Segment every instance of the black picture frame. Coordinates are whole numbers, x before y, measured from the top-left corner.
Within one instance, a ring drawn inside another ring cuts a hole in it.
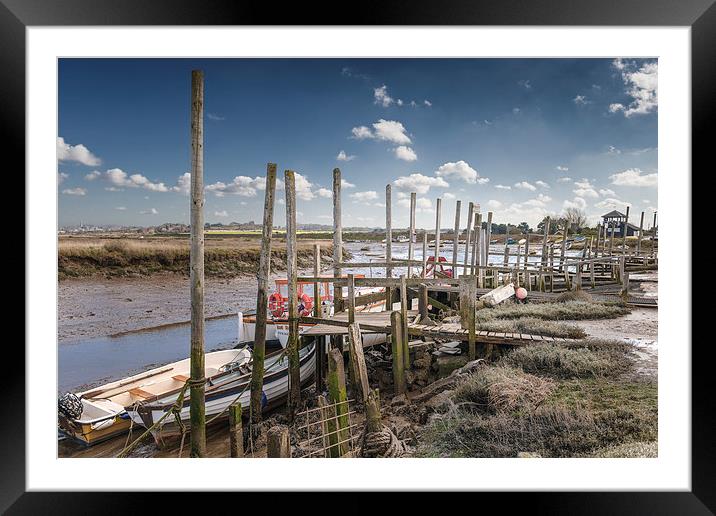
[[[713,0],[573,0],[531,1],[513,0],[432,2],[419,0],[410,3],[384,0],[347,4],[312,2],[273,4],[267,2],[218,0],[210,2],[180,2],[168,0],[0,0],[0,116],[5,146],[16,158],[20,167],[25,165],[25,30],[28,26],[177,25],[455,25],[691,26],[692,116],[692,170],[706,167],[709,147],[708,130],[714,115],[716,84],[716,7]],[[715,403],[711,395],[709,350],[710,342],[701,342],[702,346],[692,346],[692,488],[691,492],[581,493],[480,494],[480,506],[485,507],[498,496],[511,498],[511,508],[526,501],[532,512],[594,514],[712,514],[716,511],[716,440],[713,436]],[[1,429],[2,480],[0,486],[0,510],[12,514],[77,513],[113,513],[131,510],[125,493],[25,493],[25,398],[24,355],[19,355],[22,366],[5,373],[4,420]],[[179,493],[170,493],[174,504],[183,503]],[[680,321],[690,330],[692,321]],[[691,181],[692,171],[682,171]],[[692,342],[680,342],[685,350]]]

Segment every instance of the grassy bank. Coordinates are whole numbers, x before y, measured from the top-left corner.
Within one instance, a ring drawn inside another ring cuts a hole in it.
[[[173,273],[189,276],[189,242],[185,239],[170,238],[140,239],[77,239],[60,239],[58,257],[58,276],[60,280],[70,278],[148,276],[161,273]],[[207,238],[205,248],[205,272],[207,277],[227,278],[256,273],[259,263],[260,249],[257,241],[238,238],[222,239]],[[297,258],[300,269],[313,267],[313,241],[301,241],[298,246]],[[272,248],[271,271],[284,271],[286,267],[286,253],[285,242],[278,241]],[[332,244],[324,240],[321,244],[322,264],[332,263]],[[344,250],[344,259],[349,257]]]
[[[652,457],[656,455],[657,425],[657,388],[655,380],[637,379],[628,374],[634,365],[631,349],[622,342],[585,339],[583,344],[566,347],[553,344],[539,345],[517,349],[491,365],[483,365],[462,380],[450,394],[451,402],[449,411],[437,415],[422,433],[416,455],[423,457],[513,457],[526,453],[543,457]]]

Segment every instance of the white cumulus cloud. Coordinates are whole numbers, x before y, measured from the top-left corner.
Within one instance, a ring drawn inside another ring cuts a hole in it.
[[[354,155],[347,155],[345,151],[341,149],[336,158],[339,161],[351,161],[357,157]]]
[[[653,173],[647,174],[642,172],[639,168],[634,168],[632,169],[628,169],[610,176],[612,184],[620,186],[649,187],[656,187],[658,184],[658,173]]]
[[[74,188],[66,189],[62,190],[62,193],[67,195],[80,196],[85,196],[87,192],[85,188],[76,187],[78,188]]]
[[[392,183],[398,188],[413,191],[421,195],[425,194],[429,191],[431,187],[447,187],[451,186],[442,177],[432,177],[417,173],[413,173],[408,176],[401,176]]]
[[[526,181],[522,181],[514,184],[515,188],[528,190],[531,191],[535,191],[537,188],[533,185],[530,183]]]
[[[402,145],[395,148],[394,151],[396,158],[406,161],[410,162],[418,160],[417,155],[412,148],[407,146]]]
[[[443,164],[435,171],[435,175],[441,177],[456,178],[471,184],[484,184],[489,182],[489,178],[483,178],[479,176],[479,173],[466,162],[462,160],[455,162],[448,162]]]
[[[88,148],[81,144],[73,145],[66,143],[63,137],[57,137],[56,144],[57,159],[60,161],[74,161],[89,166],[97,166],[101,164],[101,160],[91,152],[90,152]]]
[[[391,142],[397,145],[407,145],[412,143],[405,128],[401,122],[392,120],[379,119],[377,122],[372,124],[373,130],[365,126],[360,126],[352,128],[352,137],[358,139],[374,139]]]

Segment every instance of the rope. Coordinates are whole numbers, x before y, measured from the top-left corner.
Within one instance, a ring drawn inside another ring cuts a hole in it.
[[[364,433],[360,450],[360,456],[370,458],[375,458],[379,457],[386,458],[393,458],[402,456],[405,451],[403,444],[391,430],[383,426],[380,432],[374,432]]]

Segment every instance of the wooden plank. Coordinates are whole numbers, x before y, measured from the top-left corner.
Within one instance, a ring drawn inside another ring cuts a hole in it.
[[[287,264],[289,333],[286,348],[289,364],[289,378],[288,409],[289,421],[292,423],[300,403],[300,366],[298,350],[299,332],[297,300],[297,281],[298,269],[297,265],[296,218],[296,199],[295,172],[287,169],[284,174],[286,214],[286,232]]]
[[[367,369],[363,352],[362,338],[359,325],[354,322],[350,324],[348,333],[349,339],[349,349],[351,365],[353,372],[353,378],[357,388],[357,392],[360,393],[361,400],[364,404],[367,400],[371,390],[369,385]]]

